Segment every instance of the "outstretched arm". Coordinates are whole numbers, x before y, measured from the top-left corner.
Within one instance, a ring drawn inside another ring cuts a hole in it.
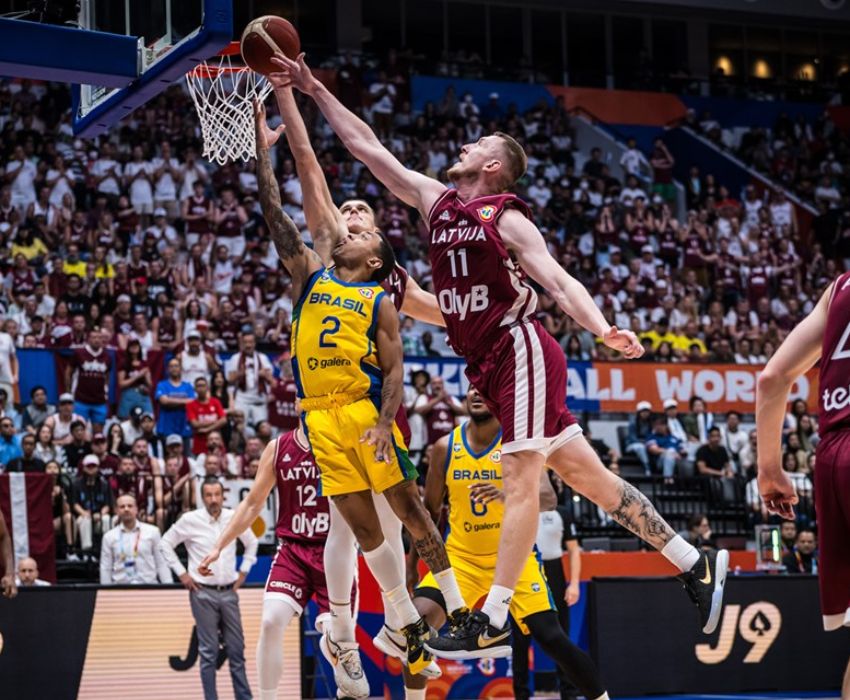
[[[369,126],[348,109],[314,76],[306,65],[302,53],[295,62],[282,54],[277,54],[271,61],[281,68],[281,74],[272,74],[272,79],[286,85],[290,85],[309,95],[315,100],[321,111],[348,150],[368,167],[375,177],[405,203],[418,209],[426,217],[434,203],[447,188],[433,179],[404,167],[380,141]]]
[[[267,126],[264,106],[258,102],[255,105],[255,119],[257,154],[257,173],[259,197],[263,214],[269,229],[271,238],[284,265],[292,278],[292,299],[298,299],[310,275],[323,267],[322,261],[316,253],[304,245],[299,229],[283,210],[280,195],[280,191],[269,156],[269,146],[276,141],[275,135],[279,136],[281,127],[278,131],[273,131]]]
[[[834,285],[830,285],[814,309],[788,336],[758,377],[756,400],[756,428],[758,436],[758,479],[761,496],[769,511],[786,518],[793,519],[793,505],[798,501],[794,487],[788,476],[782,469],[782,429],[789,392],[794,382],[820,359],[829,303]]]
[[[440,327],[444,327],[445,323],[435,295],[422,289],[412,277],[407,277],[404,300],[401,308],[401,312],[415,319]]]
[[[285,134],[295,162],[297,174],[302,188],[304,212],[308,228],[312,234],[314,248],[325,265],[330,265],[332,251],[347,230],[345,222],[331,197],[325,176],[310,142],[307,130],[297,105],[291,88],[275,86],[275,95],[283,121],[286,126]]]
[[[636,359],[643,355],[645,350],[633,332],[626,330],[620,330],[609,324],[583,285],[564,270],[549,253],[543,237],[535,225],[516,209],[507,209],[499,220],[499,232],[506,245],[516,256],[522,268],[551,294],[560,308],[583,327],[603,339],[605,344],[622,353],[628,359]]]
[[[202,575],[207,576],[212,574],[210,567],[220,556],[220,552],[249,529],[251,525],[261,513],[266,500],[275,483],[274,463],[277,441],[269,442],[263,451],[256,476],[249,492],[245,498],[241,501],[229,523],[219,537],[214,548],[200,563],[198,569]],[[254,558],[251,563],[255,560],[256,544],[254,542]],[[247,541],[252,542],[250,536]]]

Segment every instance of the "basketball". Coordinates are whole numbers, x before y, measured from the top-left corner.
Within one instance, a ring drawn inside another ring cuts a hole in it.
[[[270,61],[274,54],[279,51],[293,59],[300,53],[301,45],[299,36],[294,26],[286,19],[276,16],[268,15],[250,21],[241,35],[241,53],[244,61],[255,72],[267,75],[279,69]]]

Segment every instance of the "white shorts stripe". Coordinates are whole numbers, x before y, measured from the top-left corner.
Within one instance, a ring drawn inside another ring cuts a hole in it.
[[[11,523],[14,557],[16,563],[30,554],[29,548],[28,518],[26,484],[26,477],[24,473],[13,473],[9,473],[10,519]]]
[[[529,396],[528,358],[525,338],[522,325],[510,330],[514,340],[514,351],[515,373],[514,386],[516,393],[514,400],[514,440],[520,440],[530,438],[528,420]]]
[[[523,324],[523,329],[530,340],[534,389],[534,403],[532,411],[532,433],[529,437],[537,438],[545,436],[545,428],[547,401],[546,365],[543,350],[538,336],[534,327],[528,324]]]

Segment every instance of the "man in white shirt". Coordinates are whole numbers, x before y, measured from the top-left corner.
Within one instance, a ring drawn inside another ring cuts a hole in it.
[[[172,157],[171,146],[169,142],[165,141],[161,145],[161,155],[152,159],[151,164],[153,169],[154,191],[154,207],[163,208],[167,211],[169,221],[173,220],[178,214],[177,197],[178,184],[184,176],[177,158]]]
[[[39,572],[37,562],[31,557],[24,557],[18,563],[16,581],[17,587],[42,587],[51,585],[49,582],[38,578]]]
[[[236,387],[234,402],[234,408],[244,412],[247,425],[253,428],[260,422],[268,419],[267,398],[274,378],[271,363],[265,354],[256,352],[256,338],[253,332],[242,333],[241,342],[241,352],[235,354],[225,363],[225,373],[229,384]]]
[[[224,494],[223,486],[215,477],[204,481],[201,492],[204,507],[184,514],[164,535],[160,544],[162,554],[189,592],[192,611],[196,624],[199,647],[201,680],[206,700],[216,700],[216,675],[219,646],[219,628],[222,632],[227,653],[234,693],[237,700],[251,700],[252,695],[245,672],[244,651],[244,640],[237,592],[256,560],[258,541],[250,528],[238,536],[244,546],[243,562],[236,573],[236,545],[234,541],[221,551],[218,561],[211,566],[212,576],[203,576],[198,571],[198,565],[215,546],[236,511],[222,507]],[[178,559],[174,548],[181,543],[185,545],[188,555],[188,571]]]
[[[23,214],[29,205],[36,201],[36,193],[34,183],[37,173],[36,165],[32,161],[27,159],[23,147],[17,146],[14,151],[13,157],[8,163],[5,170],[6,179],[11,181],[11,204]]]
[[[118,497],[115,505],[119,524],[104,535],[101,546],[100,567],[100,584],[156,584],[158,579],[160,583],[172,583],[172,577],[168,565],[159,548],[160,533],[157,527],[137,520],[138,506],[134,495],[126,494]]]
[[[120,187],[119,182],[122,176],[122,169],[120,164],[112,158],[113,152],[111,144],[107,143],[101,145],[100,156],[91,166],[91,174],[95,179],[97,192],[117,198],[120,193]]]
[[[630,175],[639,176],[640,172],[641,166],[645,164],[647,172],[649,168],[649,164],[646,158],[643,154],[637,147],[636,140],[632,138],[627,141],[627,148],[622,154],[619,162],[624,171]]]
[[[14,390],[19,380],[19,368],[14,339],[7,332],[0,332],[0,388],[4,388],[7,392],[7,396],[13,400],[16,395]]]

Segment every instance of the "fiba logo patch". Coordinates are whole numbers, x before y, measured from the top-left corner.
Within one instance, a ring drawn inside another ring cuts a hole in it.
[[[487,205],[478,209],[478,214],[480,218],[484,222],[488,222],[492,220],[496,212],[496,207],[492,205]]]
[[[462,448],[460,444],[454,444],[453,449],[454,452],[460,452]]]
[[[534,593],[536,593],[540,592],[541,588],[539,583],[535,582],[531,583],[531,588]]]
[[[320,284],[326,283],[330,281],[330,274],[326,269],[322,274],[319,281]]]
[[[367,288],[359,288],[358,290],[361,296],[368,300],[372,299],[374,295],[374,290]]]
[[[319,363],[318,359],[314,357],[310,357],[307,362],[309,370],[314,370],[318,368]]]
[[[490,460],[495,463],[500,463],[501,459],[501,450],[495,450],[490,456]]]

